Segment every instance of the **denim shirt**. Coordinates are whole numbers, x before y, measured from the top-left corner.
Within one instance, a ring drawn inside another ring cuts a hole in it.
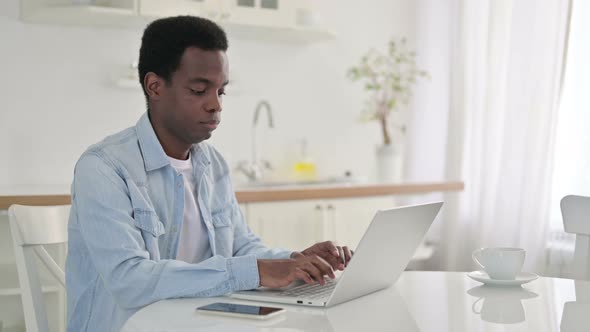
[[[260,258],[275,259],[290,257],[291,251],[266,248],[244,221],[233,191],[227,163],[213,147],[203,142],[192,146],[191,151],[198,204],[208,235],[213,256],[197,265],[176,260],[184,209],[184,185],[182,176],[171,165],[145,113],[135,126],[107,138],[85,151],[76,164],[72,186],[72,206],[68,229],[68,254],[66,264],[66,280],[68,311],[68,331],[118,331],[129,317],[142,307],[156,301],[169,298],[218,296],[235,291],[257,288],[260,284],[256,260]]]

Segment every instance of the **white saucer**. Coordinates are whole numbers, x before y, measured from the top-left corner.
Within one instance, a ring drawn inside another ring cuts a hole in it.
[[[532,281],[537,279],[539,277],[535,273],[525,272],[520,272],[514,280],[509,280],[491,279],[486,272],[482,271],[473,271],[466,274],[472,279],[481,282],[487,285],[510,286],[518,286]]]

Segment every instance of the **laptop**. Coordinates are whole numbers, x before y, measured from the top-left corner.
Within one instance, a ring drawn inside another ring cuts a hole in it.
[[[334,280],[328,278],[326,285],[322,286],[318,284],[310,285],[306,284],[301,281],[294,283],[288,287],[279,289],[261,288],[254,290],[234,292],[231,297],[239,299],[321,307],[329,307],[387,288],[394,284],[405,269],[411,258],[423,239],[444,202],[431,203],[401,207],[378,211],[367,229],[346,269]]]

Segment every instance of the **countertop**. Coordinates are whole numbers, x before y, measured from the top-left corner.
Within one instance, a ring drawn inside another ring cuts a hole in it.
[[[237,199],[241,203],[288,201],[343,198],[398,195],[421,194],[436,192],[456,192],[464,190],[464,183],[460,181],[442,181],[440,182],[375,184],[365,183],[350,183],[329,185],[323,184],[291,185],[252,187],[237,187],[235,191]],[[30,186],[25,186],[0,187],[0,210],[6,210],[11,204],[34,205],[53,205],[70,204],[70,193],[69,186],[65,185]]]

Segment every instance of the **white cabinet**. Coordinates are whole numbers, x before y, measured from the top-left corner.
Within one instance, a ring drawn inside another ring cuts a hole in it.
[[[151,19],[137,15],[139,7],[139,0],[114,0],[110,1],[96,0],[21,0],[21,20],[30,23],[65,25],[86,26],[121,27],[135,27],[147,24]]]
[[[332,240],[342,245],[346,245],[355,249],[377,210],[381,209],[390,208],[395,205],[394,199],[390,197],[374,197],[370,198],[334,199],[315,201],[302,201],[267,203],[258,203],[242,204],[247,222],[254,232],[261,236],[265,244],[271,247],[284,247],[294,250],[301,250],[319,241]]]
[[[164,1],[158,0],[143,0],[138,3],[138,15],[141,16],[157,18],[161,17],[174,16],[180,14],[198,16],[204,15],[205,9],[205,1],[175,0],[168,0]]]
[[[269,203],[256,203],[240,204],[246,220],[253,231],[260,236],[265,244],[270,247],[280,247],[293,250],[302,250],[317,242],[329,240],[334,241],[340,245],[346,245],[354,250],[358,245],[364,233],[378,210],[387,209],[400,205],[394,197],[377,197],[340,199],[330,199],[318,201],[300,201]],[[409,269],[420,269],[422,264],[432,257],[434,250],[431,246],[423,243],[418,249],[410,262]]]
[[[318,240],[317,235],[321,224],[322,212],[317,208],[318,204],[310,201],[298,201],[296,202],[260,203],[250,204],[246,204],[246,210],[245,214],[248,224],[255,233],[260,236],[265,244],[270,247],[279,247],[294,250],[301,250]]]
[[[235,24],[248,25],[255,21],[259,26],[272,27],[280,27],[289,25],[290,14],[290,7],[287,6],[288,2],[279,0],[236,0],[231,2],[229,10],[229,21]]]
[[[49,24],[87,26],[143,28],[149,22],[162,17],[181,15],[192,15],[210,18],[224,27],[230,38],[245,38],[261,40],[280,41],[309,42],[331,39],[335,36],[321,25],[313,1],[302,0],[140,0],[21,0],[21,18],[24,22]]]

